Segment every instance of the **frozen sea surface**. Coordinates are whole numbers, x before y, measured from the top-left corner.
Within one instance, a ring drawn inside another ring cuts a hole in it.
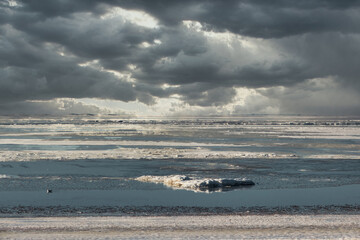
[[[260,207],[271,208],[295,206],[333,206],[358,208],[360,204],[360,120],[355,118],[287,117],[266,118],[262,117],[248,117],[228,119],[201,119],[137,120],[108,118],[80,117],[75,116],[61,119],[29,118],[14,119],[0,118],[0,213],[6,213],[8,209],[32,208],[47,209],[52,206],[60,209],[69,208],[110,208],[172,207],[245,208]],[[255,185],[214,184],[226,180],[229,184],[243,179],[253,181]],[[169,182],[174,176],[184,176],[194,182]],[[140,181],[149,176],[160,180]],[[205,182],[209,184],[204,187],[191,187],[196,185]],[[51,189],[53,193],[47,193],[47,189]]]

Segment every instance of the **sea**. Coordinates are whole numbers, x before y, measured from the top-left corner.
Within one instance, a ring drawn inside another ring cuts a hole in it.
[[[253,115],[229,118],[221,117],[193,118],[143,118],[133,119],[116,116],[71,115],[64,117],[14,117],[4,116],[0,118],[0,216],[67,216],[90,215],[161,215],[204,214],[299,213],[360,213],[360,118],[343,116],[339,117],[304,116],[263,116]]]

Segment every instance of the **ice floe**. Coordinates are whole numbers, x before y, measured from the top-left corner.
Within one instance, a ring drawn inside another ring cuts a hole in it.
[[[196,191],[215,191],[232,190],[232,189],[244,186],[251,186],[256,184],[252,181],[244,178],[236,178],[232,179],[220,178],[216,179],[206,178],[194,178],[187,176],[183,175],[179,175],[159,176],[146,175],[144,176],[140,176],[134,180],[145,182],[161,183],[169,187],[176,189],[182,189]]]

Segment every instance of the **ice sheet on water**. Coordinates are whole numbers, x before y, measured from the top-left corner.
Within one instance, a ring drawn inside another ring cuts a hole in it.
[[[243,186],[251,186],[256,184],[252,181],[244,178],[235,178],[231,179],[221,178],[216,179],[206,178],[194,178],[184,175],[155,176],[149,175],[144,175],[134,179],[139,181],[146,182],[161,183],[169,187],[176,189],[182,189],[196,191],[218,191],[229,190]]]
[[[205,159],[209,160],[228,159],[237,159],[260,158],[272,159],[293,158],[297,158],[296,154],[282,154],[270,152],[260,152],[238,151],[218,151],[206,148],[199,147],[195,148],[185,148],[181,149],[169,147],[159,148],[141,148],[136,147],[132,148],[123,148],[103,150],[60,150],[32,150],[12,151],[8,150],[4,151],[0,151],[0,162],[13,161],[21,162],[26,161],[49,160],[68,160],[91,159]]]

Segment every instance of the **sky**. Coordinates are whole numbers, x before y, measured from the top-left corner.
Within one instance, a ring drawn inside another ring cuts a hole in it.
[[[34,115],[101,114],[117,114],[128,116],[234,116],[246,114],[354,115],[360,115],[360,1],[352,0],[341,1],[337,0],[201,0],[75,0],[0,0],[0,115]]]

